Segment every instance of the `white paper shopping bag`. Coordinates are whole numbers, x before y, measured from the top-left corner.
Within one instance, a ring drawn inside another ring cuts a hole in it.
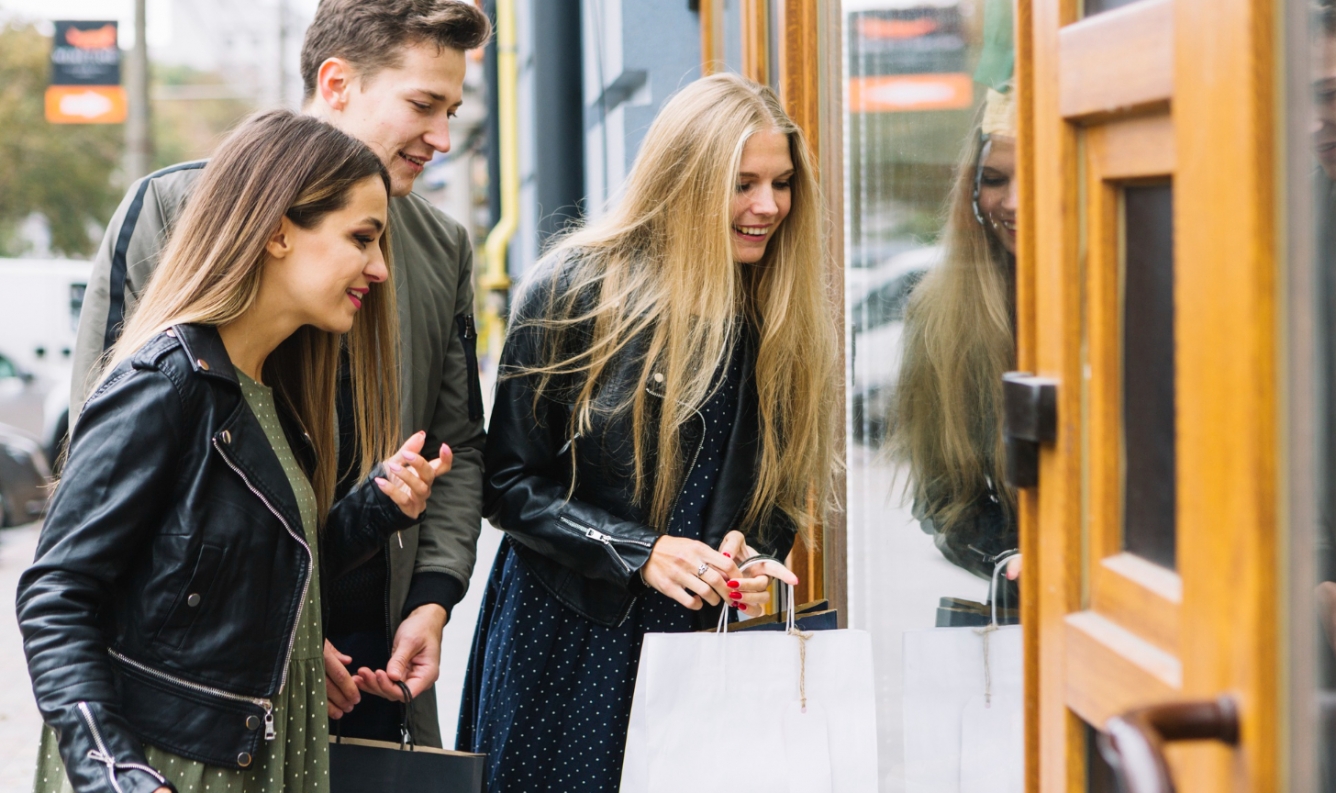
[[[904,695],[903,706],[906,791],[917,793],[1022,793],[1024,786],[1024,756],[1022,635],[1020,626],[998,627],[995,622],[986,628],[956,627],[904,632],[903,639],[904,661]],[[1006,559],[997,563],[999,572]]]
[[[676,793],[731,784],[739,789],[785,791],[796,793],[874,793],[877,789],[877,750],[870,635],[863,631],[835,630],[808,633],[750,632],[690,634],[647,634],[643,643],[630,721],[620,790],[624,793]],[[706,724],[716,724],[725,712],[735,713],[747,725],[746,749],[738,750],[710,737]],[[789,615],[794,610],[789,592]]]

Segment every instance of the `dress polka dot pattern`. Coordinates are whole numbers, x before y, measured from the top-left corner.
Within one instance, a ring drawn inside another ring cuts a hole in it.
[[[456,749],[486,753],[485,789],[491,793],[602,793],[617,792],[642,638],[647,632],[689,632],[696,628],[696,614],[656,591],[639,597],[621,626],[610,628],[591,622],[559,603],[529,572],[507,543],[497,557],[484,598],[463,695]],[[670,535],[701,539],[703,515],[723,462],[742,380],[741,355],[735,355],[719,388],[701,409],[706,431],[693,467],[688,474],[669,526]]]
[[[328,725],[319,596],[320,589],[316,523],[316,502],[313,488],[296,461],[279,422],[271,390],[237,371],[246,400],[282,465],[299,505],[305,537],[312,550],[314,562],[307,600],[302,610],[284,689],[273,698],[276,739],[262,743],[263,749],[249,770],[226,769],[183,758],[154,746],[145,747],[147,762],[172,782],[180,793],[329,793]],[[54,731],[44,726],[34,787],[35,793],[73,793],[62,764]]]

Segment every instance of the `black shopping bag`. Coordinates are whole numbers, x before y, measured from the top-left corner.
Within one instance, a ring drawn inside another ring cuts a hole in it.
[[[405,683],[396,682],[405,697],[400,743],[361,739],[343,738],[338,734],[330,736],[330,793],[382,793],[386,791],[412,791],[416,793],[482,793],[485,755],[414,745],[408,726],[408,705],[413,698]]]
[[[387,791],[412,791],[416,793],[483,793],[484,755],[418,746],[371,740],[330,737],[330,793],[383,793]]]

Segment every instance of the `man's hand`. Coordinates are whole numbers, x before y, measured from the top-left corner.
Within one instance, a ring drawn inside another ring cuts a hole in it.
[[[438,604],[426,604],[414,610],[401,624],[394,637],[391,657],[384,670],[373,670],[362,666],[354,677],[358,689],[394,701],[403,701],[404,697],[395,681],[405,682],[414,698],[432,686],[439,676],[442,631],[447,618],[446,610]]]
[[[327,640],[325,639],[323,653],[326,674],[327,706],[329,718],[338,719],[347,714],[360,700],[360,693],[353,677],[347,670],[347,664],[352,663],[352,658],[341,653]]]

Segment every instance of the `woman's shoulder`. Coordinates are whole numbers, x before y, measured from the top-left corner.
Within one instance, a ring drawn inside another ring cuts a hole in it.
[[[100,384],[90,397],[85,410],[94,403],[106,400],[121,392],[133,389],[141,399],[182,401],[195,388],[192,382],[197,373],[206,372],[213,368],[208,359],[217,357],[217,351],[208,349],[197,355],[190,349],[188,340],[182,338],[198,326],[181,325],[157,333],[136,350],[107,371]]]
[[[514,317],[519,318],[532,318],[547,314],[552,306],[569,295],[577,279],[577,270],[587,259],[587,254],[579,249],[557,249],[544,256],[524,274],[517,285],[514,305]]]

